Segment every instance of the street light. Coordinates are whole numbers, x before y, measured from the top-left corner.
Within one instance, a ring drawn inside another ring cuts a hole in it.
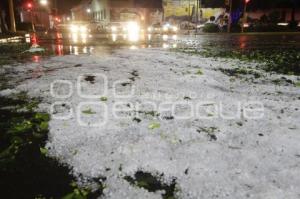
[[[245,28],[244,24],[246,24],[247,18],[246,14],[247,8],[247,4],[252,0],[245,0],[244,7],[243,17],[242,26],[242,34],[244,31],[244,26]]]
[[[89,7],[86,11],[87,13],[91,13],[91,9]]]
[[[26,7],[27,7],[28,10],[31,10],[33,7],[32,3],[27,3]]]
[[[48,0],[40,0],[40,4],[43,6],[46,6],[48,4]]]
[[[28,11],[30,14],[32,29],[32,31],[35,32],[35,28],[33,20],[33,13],[32,12],[33,8],[33,4],[30,2],[29,1],[26,5],[26,7]]]

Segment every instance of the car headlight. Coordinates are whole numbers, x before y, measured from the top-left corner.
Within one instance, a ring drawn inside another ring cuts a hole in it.
[[[140,28],[140,27],[137,22],[128,22],[127,26],[128,34],[129,41],[134,41],[134,42],[139,40]]]
[[[167,41],[169,37],[168,35],[163,35],[163,41]]]
[[[111,29],[112,32],[116,32],[117,31],[117,27],[116,26],[112,26]]]
[[[80,27],[80,32],[83,33],[87,33],[87,27],[83,26]]]
[[[80,28],[76,25],[71,25],[70,30],[72,31],[70,32],[77,33],[79,29]]]
[[[179,31],[178,30],[178,29],[175,25],[173,28],[174,33],[175,32]]]

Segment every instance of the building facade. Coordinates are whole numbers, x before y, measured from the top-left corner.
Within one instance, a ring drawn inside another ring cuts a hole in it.
[[[54,27],[53,22],[54,18],[49,9],[42,7],[37,4],[35,5],[34,5],[33,9],[28,9],[25,7],[23,7],[19,8],[20,20],[21,23],[32,23],[37,27],[43,27],[43,29],[50,29]]]
[[[216,17],[225,12],[225,8],[203,8],[203,6],[198,4],[201,1],[194,0],[163,0],[163,2],[164,16],[166,20],[170,19],[185,20],[192,21],[197,22],[195,21],[200,21],[203,19],[208,19],[212,16]]]
[[[145,1],[141,0],[86,0],[72,10],[72,19],[82,21],[80,20],[102,23],[120,22],[132,20],[136,20],[147,24],[152,23],[161,22],[163,16],[162,3],[156,3],[162,1],[153,0],[149,0]]]

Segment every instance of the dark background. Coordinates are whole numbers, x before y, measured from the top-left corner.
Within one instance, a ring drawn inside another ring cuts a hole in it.
[[[248,8],[252,10],[264,8],[284,7],[291,8],[295,7],[300,8],[300,0],[251,0],[249,4]],[[60,14],[67,14],[69,13],[71,8],[77,5],[82,1],[80,0],[55,0],[57,1],[57,7]],[[149,7],[147,6],[154,7],[158,7],[162,4],[162,0],[136,0],[136,5],[142,7],[142,6]],[[202,2],[203,6],[208,7],[224,7],[224,4],[225,0],[202,0]],[[25,4],[26,2],[30,2],[30,0],[14,0],[15,4],[15,6],[21,6]],[[236,7],[243,5],[244,1],[245,0],[233,0],[233,6]],[[7,0],[1,0],[0,7],[5,8],[3,9],[7,10]]]

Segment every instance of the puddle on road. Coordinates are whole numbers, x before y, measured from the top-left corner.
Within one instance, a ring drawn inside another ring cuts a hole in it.
[[[135,42],[130,42],[126,40],[123,35],[112,34],[105,37],[101,37],[96,35],[92,37],[85,37],[83,41],[80,36],[66,36],[64,39],[62,35],[57,33],[52,35],[50,39],[43,36],[37,36],[37,34],[33,34],[28,38],[26,38],[26,42],[39,45],[45,48],[56,56],[71,55],[91,54],[95,55],[112,54],[115,49],[123,48],[127,48],[131,50],[135,50],[143,48],[177,48],[177,35],[150,35],[144,35],[139,41]],[[41,62],[41,56],[33,56],[32,59],[33,62]]]

